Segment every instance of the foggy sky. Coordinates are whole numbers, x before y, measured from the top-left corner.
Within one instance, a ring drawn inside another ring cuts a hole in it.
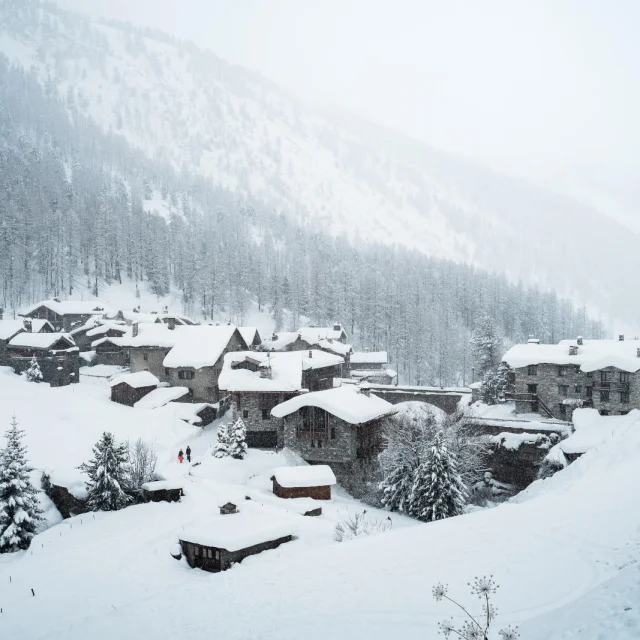
[[[640,146],[640,38],[640,3],[635,0],[481,0],[60,0],[61,5],[155,27],[195,41],[226,59],[257,70],[305,99],[342,107],[446,150],[569,192],[636,223],[635,205],[640,203],[640,169],[636,154]]]

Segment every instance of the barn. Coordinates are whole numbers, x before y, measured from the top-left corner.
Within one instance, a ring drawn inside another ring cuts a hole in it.
[[[278,497],[287,499],[300,498],[311,498],[319,500],[331,500],[331,487],[336,484],[336,478],[329,465],[306,465],[305,466],[281,467],[275,468],[271,478],[273,485],[273,493]]]
[[[181,531],[178,536],[182,553],[184,554],[190,567],[197,568],[212,572],[218,572],[226,570],[233,564],[249,556],[273,549],[293,539],[292,526],[286,522],[281,522],[263,514],[236,513],[232,515],[222,515],[211,519],[207,524]]]
[[[111,400],[115,402],[129,406],[133,406],[138,401],[149,393],[156,389],[159,382],[158,378],[148,371],[141,371],[139,372],[120,375],[116,377],[109,383],[111,388]]]
[[[182,483],[178,483],[164,480],[162,481],[153,481],[142,484],[142,496],[145,502],[178,502],[184,494],[182,486]]]

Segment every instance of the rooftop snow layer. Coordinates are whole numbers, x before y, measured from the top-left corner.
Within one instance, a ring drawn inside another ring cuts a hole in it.
[[[129,331],[128,327],[122,324],[118,324],[114,322],[104,322],[87,331],[87,336],[91,337],[101,335],[111,330],[115,330],[124,334]]]
[[[52,484],[57,486],[66,488],[72,496],[78,499],[85,499],[87,495],[87,491],[86,484],[88,477],[78,469],[72,468],[67,468],[63,469],[57,469],[48,473]]]
[[[396,410],[392,404],[374,395],[367,396],[358,387],[349,385],[343,386],[331,389],[304,394],[290,399],[274,407],[270,413],[275,417],[282,418],[293,413],[303,407],[312,406],[320,408],[353,425],[361,424],[393,414]]]
[[[14,320],[10,319],[0,321],[0,340],[7,340],[11,338],[18,333],[25,330],[24,324],[22,320]]]
[[[178,533],[179,540],[231,551],[236,551],[266,542],[272,541],[294,534],[294,528],[289,522],[280,522],[271,515],[248,513],[237,513],[212,518],[207,522],[200,525],[188,528]]]
[[[352,353],[350,360],[352,364],[387,364],[388,360],[388,356],[386,351],[380,351],[378,352],[356,352]]]
[[[48,320],[40,319],[30,319],[31,325],[31,333],[40,333],[45,327],[49,327],[52,333],[54,331],[54,327]]]
[[[313,349],[310,358],[307,350],[288,352],[233,352],[225,354],[224,363],[218,382],[219,388],[226,391],[300,391],[302,387],[302,371],[334,366],[344,363],[344,359],[340,356]],[[233,366],[243,362],[248,358],[259,363],[259,369],[271,369],[270,377],[262,377],[261,372],[238,368]]]
[[[163,361],[163,365],[168,368],[181,367],[192,367],[196,369],[215,365],[220,358],[236,330],[236,325],[230,325],[212,326],[206,325],[205,326],[187,327],[182,328],[179,339]]]
[[[532,343],[515,345],[503,356],[503,360],[513,368],[521,368],[529,365],[544,364],[567,365],[579,365],[582,371],[587,372],[610,366],[616,367],[624,371],[633,372],[640,370],[640,359],[637,354],[640,347],[640,340],[584,340],[582,345],[578,345],[576,340],[564,340],[556,344],[540,344]],[[578,348],[576,355],[570,355],[570,347]]]
[[[309,342],[312,342],[323,339],[328,340],[339,340],[342,335],[343,335],[344,331],[341,326],[339,330],[337,330],[332,327],[303,327],[298,330],[298,332],[303,339]]]
[[[291,466],[274,468],[273,475],[280,486],[285,488],[306,487],[331,486],[336,484],[336,478],[330,466],[326,465],[307,465],[303,466]]]
[[[624,416],[601,416],[596,409],[583,408],[574,410],[572,418],[575,430],[569,437],[559,443],[560,449],[567,454],[581,454],[602,444],[618,431],[637,422],[640,417],[640,411],[634,410]]]
[[[158,388],[148,394],[134,404],[134,408],[145,409],[155,409],[165,405],[172,401],[180,398],[189,393],[189,389],[186,387],[177,386],[179,387],[168,387]]]
[[[141,486],[142,489],[148,491],[176,490],[183,488],[183,483],[174,481],[163,480],[161,481],[154,481],[143,483]]]
[[[191,327],[177,327],[171,331],[165,323],[145,323],[139,325],[138,329],[139,333],[135,337],[131,335],[111,339],[114,344],[123,347],[145,347],[172,348],[177,342],[183,331],[188,331],[194,329]]]
[[[17,335],[12,338],[9,343],[10,346],[29,347],[44,349],[48,349],[60,340],[65,340],[68,344],[69,348],[75,347],[75,343],[69,334],[61,333],[33,333],[25,332]]]
[[[240,333],[247,346],[251,346],[255,338],[258,331],[256,327],[238,327],[238,330]]]
[[[109,382],[109,386],[112,387],[118,384],[124,383],[133,388],[140,388],[144,387],[155,386],[159,383],[159,379],[149,371],[139,371],[141,372],[123,374],[114,378]]]
[[[69,314],[76,315],[93,314],[106,313],[110,311],[108,307],[99,301],[95,300],[91,301],[81,301],[69,300],[65,301],[45,300],[33,305],[24,311],[21,315],[25,316],[41,307],[45,307],[50,310],[59,315],[65,315]]]

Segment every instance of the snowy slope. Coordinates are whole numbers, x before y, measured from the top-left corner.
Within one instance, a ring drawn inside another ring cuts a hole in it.
[[[107,24],[44,6],[37,11],[22,11],[11,2],[0,13],[0,50],[12,60],[34,70],[68,107],[69,113],[90,116],[105,129],[123,135],[131,144],[147,153],[152,162],[166,162],[181,170],[208,176],[212,182],[234,190],[238,196],[249,195],[273,209],[330,234],[411,247],[432,255],[464,261],[508,274],[511,278],[552,286],[561,294],[611,312],[618,317],[630,317],[640,304],[628,294],[619,273],[638,271],[635,236],[607,217],[566,198],[496,174],[434,150],[425,145],[342,114],[328,113],[300,103],[261,76],[224,62],[212,54],[166,36],[111,23]],[[165,218],[181,211],[156,189],[144,203],[145,209]]]
[[[270,469],[296,461],[280,455],[252,451],[247,461],[217,460],[208,455],[190,474],[173,460],[176,447],[190,442],[195,456],[202,457],[213,436],[210,429],[177,428],[154,413],[109,404],[104,387],[83,385],[58,389],[32,385],[6,372],[0,385],[0,421],[5,421],[16,404],[33,460],[38,467],[56,458],[61,465],[76,465],[103,426],[115,429],[119,437],[156,434],[162,470],[172,481],[184,479],[186,496],[181,504],[146,504],[115,512],[76,517],[38,535],[30,551],[0,559],[0,581],[3,633],[13,638],[172,638],[287,639],[300,638],[435,638],[437,621],[455,613],[444,604],[432,601],[429,588],[438,581],[449,582],[452,592],[473,608],[473,599],[466,595],[466,582],[476,575],[493,573],[502,587],[496,598],[500,624],[523,623],[523,639],[572,638],[571,630],[586,627],[583,638],[632,638],[638,610],[620,613],[638,590],[633,568],[619,574],[617,567],[628,559],[626,543],[633,540],[640,522],[639,468],[640,424],[636,421],[550,479],[536,483],[511,503],[436,523],[405,527],[406,520],[394,515],[392,531],[339,544],[332,540],[332,528],[340,514],[358,507],[338,493],[321,518],[302,518],[268,492]],[[217,502],[232,499],[253,513],[267,514],[298,527],[298,540],[252,558],[222,574],[205,574],[173,560],[167,552],[181,529],[215,517]],[[627,634],[597,635],[614,623]]]

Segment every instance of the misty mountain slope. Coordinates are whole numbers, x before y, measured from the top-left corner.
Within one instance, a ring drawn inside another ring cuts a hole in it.
[[[492,173],[375,126],[336,114],[325,114],[300,103],[257,74],[225,63],[214,55],[163,35],[112,23],[103,23],[34,2],[19,8],[6,3],[0,16],[0,48],[10,59],[37,70],[44,86],[62,96],[69,110],[78,109],[105,129],[119,133],[153,160],[166,161],[182,172],[204,174],[215,184],[249,197],[303,224],[331,234],[416,248],[430,255],[464,261],[507,274],[511,279],[542,284],[621,318],[633,318],[640,306],[627,292],[622,274],[635,273],[640,265],[635,236],[605,216],[568,199]]]

